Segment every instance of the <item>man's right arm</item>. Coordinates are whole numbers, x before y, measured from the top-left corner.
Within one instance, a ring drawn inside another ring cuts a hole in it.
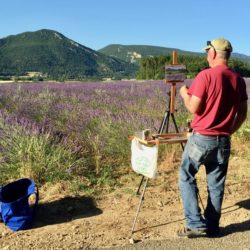
[[[188,93],[188,88],[186,86],[182,86],[180,89],[180,94],[184,101],[185,107],[186,105],[187,110],[193,114],[197,112],[200,108],[201,104],[201,99],[199,97],[192,95],[191,97]]]
[[[243,101],[245,102],[240,103],[238,112],[237,112],[234,123],[232,130],[232,134],[238,130],[246,119],[247,117],[248,106],[247,105],[247,101]]]

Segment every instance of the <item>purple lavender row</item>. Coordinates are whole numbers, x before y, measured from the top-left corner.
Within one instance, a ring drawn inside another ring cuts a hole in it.
[[[81,83],[77,82],[65,83],[38,83],[16,84],[5,84],[0,86],[0,99],[1,111],[5,110],[9,114],[21,121],[23,119],[34,123],[42,128],[49,128],[58,131],[62,131],[67,134],[75,133],[73,134],[81,133],[89,126],[98,134],[98,128],[90,124],[94,119],[108,121],[113,124],[117,124],[121,126],[124,133],[132,133],[128,130],[139,130],[145,128],[149,128],[158,129],[164,113],[167,108],[169,99],[170,83],[164,83],[164,81],[120,81],[118,82],[97,82]],[[186,111],[178,94],[178,90],[181,84],[177,84],[176,107],[177,111],[176,116]],[[248,93],[250,92],[250,80],[246,78]],[[190,85],[191,80],[187,80],[185,84]]]

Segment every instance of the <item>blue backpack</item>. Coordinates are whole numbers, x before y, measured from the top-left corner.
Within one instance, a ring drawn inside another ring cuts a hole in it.
[[[35,211],[37,207],[39,198],[38,189],[33,180],[27,178],[23,178],[0,187],[0,214],[5,225],[14,231],[22,230],[31,228]],[[36,196],[34,205],[31,210],[31,206],[29,203],[29,198],[33,193]]]

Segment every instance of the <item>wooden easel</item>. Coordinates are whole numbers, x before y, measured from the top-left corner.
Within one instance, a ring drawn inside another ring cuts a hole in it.
[[[171,83],[170,93],[169,94],[170,98],[162,121],[159,129],[158,134],[152,135],[152,140],[145,140],[141,138],[134,136],[129,139],[136,139],[142,143],[147,145],[148,144],[169,144],[180,143],[184,151],[184,147],[183,143],[187,142],[188,133],[179,133],[176,121],[174,115],[175,111],[176,83],[178,82],[182,82],[185,80],[186,76],[184,72],[186,71],[186,67],[183,65],[177,65],[177,52],[173,50],[173,64],[166,66],[165,70],[166,70],[165,80],[166,84]],[[140,201],[133,224],[131,232],[131,237],[132,237],[138,216],[142,203],[144,199],[144,196],[149,178],[142,176],[138,189],[136,193],[138,195],[140,194],[140,190],[143,182],[145,179],[145,183],[141,194]],[[170,116],[171,116],[175,127],[176,133],[168,133]],[[165,128],[166,134],[162,134]]]
[[[172,60],[173,64],[171,65],[166,65],[165,70],[166,71],[165,78],[165,83],[167,84],[171,84],[170,92],[168,93],[169,97],[169,101],[166,108],[158,133],[159,135],[163,135],[163,134],[165,128],[166,135],[169,131],[169,129],[170,115],[175,128],[175,133],[178,134],[179,130],[175,119],[174,114],[176,110],[175,108],[176,88],[176,83],[178,82],[182,82],[185,80],[186,76],[185,72],[187,68],[183,65],[179,65],[177,61],[177,52],[173,50],[173,58]],[[145,178],[142,175],[142,178],[138,187],[137,193],[135,194],[139,195],[141,186]],[[182,149],[184,151],[184,147],[183,142],[180,142]]]
[[[176,110],[175,108],[176,88],[176,83],[178,82],[182,82],[185,80],[186,76],[184,72],[182,72],[186,70],[186,67],[183,65],[178,65],[177,60],[177,52],[173,50],[173,64],[168,66],[166,66],[166,77],[165,75],[166,81],[165,79],[166,84],[171,84],[170,92],[167,94],[170,96],[168,105],[167,106],[163,119],[158,132],[160,134],[162,134],[165,127],[165,132],[168,133],[169,131],[169,124],[170,116],[171,116],[175,129],[175,133],[179,133],[179,130],[175,119],[174,114]],[[182,149],[184,149],[184,147],[182,144]]]

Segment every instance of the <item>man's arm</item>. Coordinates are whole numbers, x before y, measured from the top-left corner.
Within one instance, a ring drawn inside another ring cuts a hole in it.
[[[246,119],[247,117],[247,112],[248,108],[247,105],[247,101],[243,101],[245,102],[240,103],[239,109],[237,113],[235,118],[233,127],[232,128],[232,134],[238,130]]]
[[[184,103],[188,111],[194,114],[194,113],[198,112],[199,109],[201,104],[201,99],[198,97],[191,95],[193,96],[188,95],[188,90],[187,86],[182,86],[180,89],[180,94],[184,101]]]

